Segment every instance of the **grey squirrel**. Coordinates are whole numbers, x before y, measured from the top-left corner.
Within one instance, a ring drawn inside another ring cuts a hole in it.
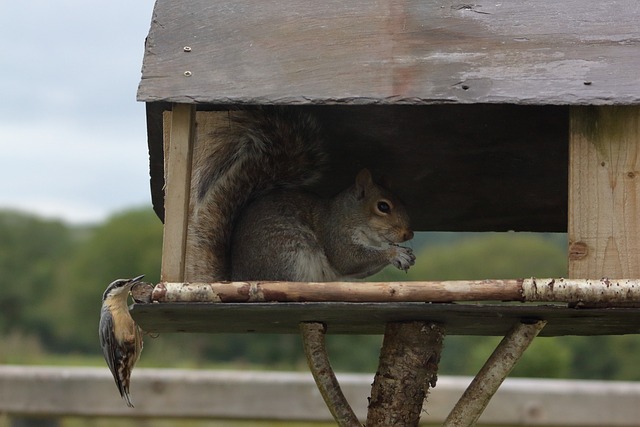
[[[280,107],[229,112],[228,124],[220,126],[200,142],[195,152],[192,185],[192,215],[189,226],[189,244],[187,250],[187,280],[204,282],[230,280],[332,281],[353,278],[363,278],[377,272],[389,264],[406,271],[416,261],[412,249],[397,245],[414,237],[406,210],[398,198],[382,186],[374,183],[370,172],[366,168],[359,172],[353,185],[328,200],[307,191],[307,187],[319,179],[327,160],[319,125],[312,116],[293,108]]]

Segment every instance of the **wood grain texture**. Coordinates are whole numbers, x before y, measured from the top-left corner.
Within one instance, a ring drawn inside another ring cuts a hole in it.
[[[330,302],[325,303],[236,303],[214,304],[188,303],[133,304],[131,313],[135,321],[147,332],[258,333],[299,333],[299,322],[322,322],[326,324],[328,333],[349,334],[382,334],[386,322],[429,321],[443,325],[448,335],[487,335],[504,336],[514,324],[523,320],[548,320],[540,336],[581,335],[612,335],[640,333],[640,308],[617,308],[577,309],[556,305],[510,304],[382,303],[350,303]]]
[[[4,421],[18,416],[47,417],[126,417],[129,424],[166,425],[171,420],[183,424],[197,424],[184,419],[206,419],[227,420],[226,425],[238,424],[230,420],[244,420],[244,425],[251,425],[251,419],[283,424],[306,421],[308,426],[320,422],[329,423],[332,418],[318,392],[311,375],[307,372],[204,369],[161,369],[135,368],[132,386],[137,402],[135,410],[128,408],[114,389],[113,378],[106,367],[20,366],[1,364],[0,369],[0,409]],[[637,427],[640,414],[640,383],[632,382],[507,378],[481,418],[479,425],[517,425],[603,427]],[[428,413],[422,416],[428,424],[442,422],[471,379],[467,377],[440,376],[436,387],[430,392]],[[371,387],[372,375],[338,373],[337,377],[347,398],[352,402],[357,415],[366,418],[367,397]],[[99,425],[121,425],[118,419],[111,422],[87,422]]]
[[[146,102],[167,101],[172,102],[221,104],[456,103],[571,104],[636,104],[640,102],[640,84],[636,76],[640,65],[640,7],[636,0],[623,0],[613,3],[552,0],[460,3],[441,0],[328,1],[298,0],[285,2],[242,0],[235,1],[181,0],[159,0],[156,5],[146,47],[138,99]]]
[[[185,104],[177,104],[174,108],[171,117],[170,136],[165,150],[167,162],[165,167],[166,179],[166,197],[165,202],[166,218],[164,227],[161,280],[183,281],[184,277],[188,214],[190,195],[190,184],[193,140],[194,136],[195,110],[193,106]]]
[[[415,321],[398,323],[393,322],[386,325],[378,366],[371,391],[366,422],[366,427],[418,427],[422,413],[427,413],[430,406],[424,399],[436,385],[438,366],[442,351],[445,332],[441,326],[429,322]],[[425,403],[427,408],[423,409]]]
[[[576,107],[571,110],[570,181],[570,193],[569,238],[570,242],[569,265],[569,276],[579,278],[640,278],[640,107],[629,107]]]

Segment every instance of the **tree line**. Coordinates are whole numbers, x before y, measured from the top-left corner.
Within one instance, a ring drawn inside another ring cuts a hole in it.
[[[119,212],[98,225],[78,226],[14,211],[0,211],[0,363],[45,363],[52,358],[74,364],[79,355],[101,363],[97,329],[102,292],[113,279],[144,274],[148,282],[158,283],[162,243],[162,224],[149,207]],[[417,254],[417,264],[407,273],[388,268],[370,280],[438,280],[566,276],[566,236],[519,233],[423,233],[411,242]],[[305,365],[300,339],[295,335],[164,334],[156,338],[147,337],[140,366],[171,367],[241,367],[265,369],[303,369]],[[640,372],[635,361],[640,353],[640,337],[636,335],[617,336],[537,338],[516,368],[514,376],[640,380]],[[471,375],[475,373],[499,341],[498,337],[453,337],[446,337],[440,374]],[[330,336],[327,348],[337,371],[375,372],[381,336]]]

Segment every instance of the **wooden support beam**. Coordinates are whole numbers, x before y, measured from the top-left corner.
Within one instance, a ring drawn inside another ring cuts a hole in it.
[[[345,397],[337,380],[329,361],[328,355],[326,351],[325,338],[326,329],[325,325],[315,322],[302,322],[300,326],[306,358],[315,382],[324,400],[334,419],[339,427],[360,427],[362,426]]]
[[[534,339],[546,324],[546,321],[539,321],[531,324],[518,323],[513,328],[502,340],[466,390],[445,421],[442,427],[465,427],[474,425],[481,415],[491,399],[510,372]]]
[[[174,104],[170,123],[169,140],[165,147],[165,156],[167,160],[165,183],[165,217],[163,243],[161,280],[176,281],[183,281],[184,277],[188,214],[189,210],[192,156],[194,140],[195,106],[188,104]]]
[[[372,387],[366,426],[371,427],[404,426],[409,427],[418,425],[424,402],[430,388],[435,387],[437,379],[437,371],[444,338],[444,328],[431,322],[416,321],[412,322],[393,322],[387,323],[378,367]]]
[[[601,107],[572,107],[570,111],[569,215],[569,277],[598,279],[602,277],[619,278],[640,278],[640,106],[605,106]]]

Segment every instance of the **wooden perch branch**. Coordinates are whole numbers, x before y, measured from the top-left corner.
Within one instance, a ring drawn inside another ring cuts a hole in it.
[[[546,324],[546,321],[539,321],[531,324],[517,323],[503,339],[468,387],[445,421],[443,427],[465,427],[474,425],[499,387],[518,361],[524,352]]]
[[[318,388],[326,404],[339,427],[361,427],[362,425],[351,408],[342,391],[330,364],[326,350],[325,341],[325,326],[321,323],[312,322],[306,323],[300,323],[305,353],[309,367]]]
[[[442,302],[465,301],[511,301],[534,302],[563,302],[572,304],[640,306],[640,279],[627,280],[541,279],[530,278],[514,280],[493,280],[385,282],[239,282],[203,283],[160,283],[153,290],[152,301],[157,302],[323,302]]]

